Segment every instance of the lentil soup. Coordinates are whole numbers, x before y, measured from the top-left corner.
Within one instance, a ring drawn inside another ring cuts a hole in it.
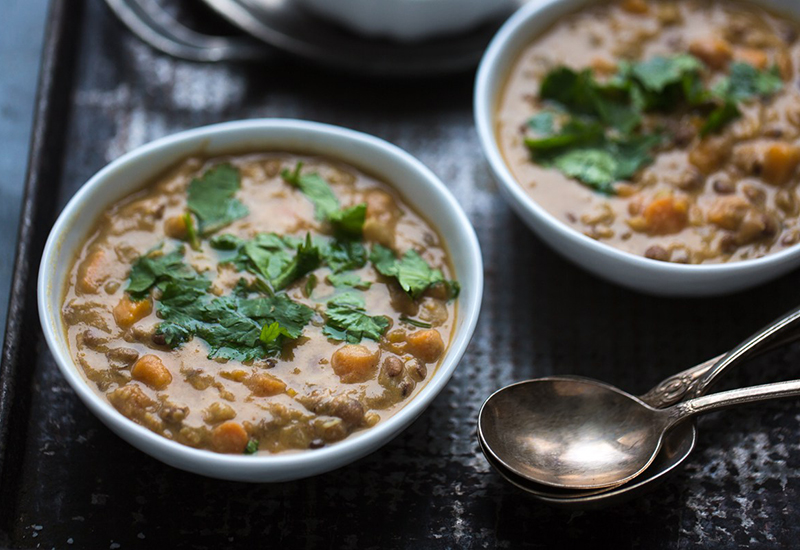
[[[98,221],[70,269],[62,311],[71,353],[92,387],[126,417],[167,438],[189,446],[225,453],[275,452],[320,448],[370,427],[395,413],[420,390],[443,359],[455,328],[458,288],[444,243],[434,228],[405,203],[395,189],[351,167],[322,158],[282,153],[259,153],[207,159],[189,158],[140,191],[112,205]]]
[[[593,4],[562,19],[524,48],[511,70],[497,106],[494,124],[499,148],[513,176],[532,198],[560,221],[593,238],[623,250],[657,260],[685,263],[716,263],[757,258],[793,245],[800,240],[800,198],[798,170],[800,163],[800,73],[800,24],[741,1],[622,0]]]

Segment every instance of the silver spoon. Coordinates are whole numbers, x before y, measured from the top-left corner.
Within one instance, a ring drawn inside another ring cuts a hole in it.
[[[587,502],[616,497],[637,489],[652,479],[657,479],[683,461],[694,446],[695,430],[685,424],[670,432],[667,448],[672,451],[658,456],[657,464],[642,477],[631,484],[611,490],[613,494],[588,497],[601,488],[619,484],[641,470],[642,466],[624,476],[616,472],[602,481],[576,481],[575,476],[585,474],[587,463],[582,463],[580,472],[570,472],[566,482],[551,479],[547,485],[539,485],[530,479],[539,481],[540,472],[530,476],[529,454],[523,450],[526,442],[531,443],[530,416],[526,417],[525,406],[532,401],[541,401],[542,396],[535,397],[526,393],[540,381],[533,381],[502,389],[487,400],[480,414],[478,435],[485,453],[494,467],[509,469],[503,475],[510,474],[521,479],[528,485],[525,490],[544,499],[574,499]],[[689,391],[697,395],[706,391],[723,370],[755,352],[774,347],[795,339],[796,335],[786,336],[788,329],[797,323],[800,312],[800,308],[782,317],[738,346],[719,361],[709,361],[667,380],[646,394],[641,401],[603,383],[593,383],[598,394],[608,398],[612,394],[627,396],[627,406],[634,402],[637,407],[645,406],[643,400],[651,405],[662,406],[681,398]],[[554,412],[561,418],[576,417],[576,409],[560,407],[558,397],[552,402],[553,395],[548,395],[547,405],[537,408],[541,416],[542,425],[537,425],[536,434],[542,434],[541,426],[554,425]],[[563,467],[571,456],[560,456],[567,449],[563,446],[556,450],[558,442],[534,437],[535,442],[550,449],[550,463],[563,473]],[[586,427],[596,425],[597,414],[607,410],[595,407],[603,402],[594,401],[585,419],[587,423],[572,427],[587,436]],[[606,461],[598,460],[599,456],[589,457],[595,468],[614,461],[612,454],[625,447],[614,441],[617,446],[605,447]],[[583,379],[559,379],[558,390],[571,392],[588,383]],[[653,460],[661,441],[659,431],[655,449],[644,460],[644,467]],[[500,425],[497,421],[500,403],[513,404],[500,412]],[[538,384],[538,392],[546,385],[554,389],[553,379],[548,379],[546,384]],[[536,460],[541,460],[546,453],[541,448]],[[618,399],[611,398],[609,405],[616,407]],[[585,437],[577,439],[584,445],[588,443]],[[590,487],[595,489],[589,493],[585,489]],[[573,399],[572,404],[579,402]]]
[[[745,388],[692,399],[665,409],[654,409],[635,397],[607,384],[595,380],[564,376],[540,379],[511,386],[495,399],[497,412],[514,408],[517,414],[507,420],[519,435],[519,423],[537,427],[499,452],[497,446],[503,443],[486,438],[485,443],[497,454],[517,453],[517,468],[522,467],[523,477],[550,486],[573,489],[596,489],[623,484],[640,474],[655,458],[661,446],[665,432],[682,421],[695,415],[747,403],[787,397],[800,396],[800,380]],[[520,396],[524,396],[527,406],[520,409]]]

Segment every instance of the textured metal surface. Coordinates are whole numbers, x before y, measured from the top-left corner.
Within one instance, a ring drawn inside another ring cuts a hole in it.
[[[480,151],[471,116],[471,76],[436,81],[396,83],[356,80],[286,62],[260,66],[208,66],[176,61],[155,53],[124,31],[99,0],[54,0],[67,11],[64,25],[78,42],[76,70],[53,73],[57,101],[36,127],[38,141],[60,143],[36,157],[32,175],[42,201],[26,210],[30,230],[23,254],[30,269],[16,273],[14,324],[10,328],[3,368],[17,374],[0,490],[0,546],[36,548],[209,548],[274,547],[333,548],[550,548],[609,545],[620,548],[768,548],[794,546],[800,535],[800,435],[798,403],[789,401],[721,413],[700,421],[698,446],[687,467],[650,494],[616,509],[569,514],[530,500],[497,476],[481,455],[475,436],[476,415],[484,398],[504,384],[533,377],[571,373],[605,380],[635,394],[645,391],[667,375],[727,349],[800,301],[796,273],[742,295],[706,300],[668,300],[642,296],[599,281],[559,258],[524,227],[496,193]],[[349,467],[312,479],[278,485],[250,485],[209,480],[169,468],[127,445],[96,420],[66,386],[40,338],[32,285],[41,244],[55,213],[87,178],[113,158],[152,138],[201,124],[257,116],[289,116],[339,124],[378,135],[406,148],[434,170],[453,190],[474,223],[483,247],[487,274],[483,312],[476,336],[451,382],[424,415],[386,447]],[[731,372],[722,384],[753,384],[800,376],[798,348],[788,348]]]

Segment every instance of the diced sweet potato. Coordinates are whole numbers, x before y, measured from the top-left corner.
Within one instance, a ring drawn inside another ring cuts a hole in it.
[[[97,249],[86,257],[81,264],[78,270],[77,288],[81,293],[88,294],[95,294],[107,279],[109,275],[105,265],[105,253],[103,249]]]
[[[441,356],[444,351],[445,347],[444,341],[438,331],[434,329],[416,330],[407,336],[407,350],[418,359],[426,363],[431,363],[437,361]]]
[[[734,59],[751,65],[759,69],[766,69],[769,63],[769,59],[766,53],[760,49],[750,48],[740,48],[742,49],[737,49],[734,55]]]
[[[715,36],[707,36],[693,41],[689,47],[689,51],[711,68],[716,70],[723,69],[731,59],[733,55],[733,51],[729,43],[722,38]]]
[[[266,373],[257,373],[250,376],[244,384],[251,390],[252,394],[258,397],[267,397],[276,395],[286,391],[286,384],[278,378]]]
[[[796,145],[783,142],[776,142],[767,147],[765,152],[762,178],[767,182],[776,185],[782,185],[791,179],[800,163],[800,148]]]
[[[734,162],[742,170],[748,174],[762,178],[765,182],[775,185],[782,185],[791,179],[800,163],[800,147],[790,143],[771,140],[760,140],[737,146],[734,151]]]
[[[117,325],[122,329],[126,329],[138,321],[150,314],[152,310],[152,304],[150,299],[146,299],[138,301],[132,300],[129,295],[125,294],[114,308],[113,313]]]
[[[666,196],[655,199],[646,206],[643,212],[646,230],[650,233],[660,235],[676,233],[680,231],[686,226],[688,219],[688,201],[682,197]]]
[[[170,372],[159,357],[155,355],[150,354],[142,356],[138,359],[131,369],[131,375],[133,379],[140,381],[152,388],[158,390],[164,389],[172,380],[172,376]]]
[[[248,433],[241,424],[233,421],[227,421],[212,430],[211,437],[211,442],[215,451],[222,453],[240,454],[243,453],[249,439]]]
[[[374,377],[375,373],[380,357],[380,351],[372,352],[367,347],[360,345],[346,345],[334,352],[331,360],[331,364],[334,371],[340,378],[343,383],[351,383],[362,382]]]

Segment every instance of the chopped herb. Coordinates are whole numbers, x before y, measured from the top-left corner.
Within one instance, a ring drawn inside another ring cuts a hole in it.
[[[370,288],[372,283],[371,282],[362,280],[357,274],[351,272],[349,273],[330,273],[327,277],[329,283],[335,287],[339,288],[344,287],[350,287],[362,290],[366,290]]]
[[[778,92],[783,88],[783,81],[776,65],[765,71],[761,71],[749,64],[740,62],[732,62],[729,76],[719,81],[713,88],[713,93],[728,102],[738,102],[750,100],[759,96],[766,97]]]
[[[237,250],[244,244],[244,240],[232,234],[223,234],[215,236],[210,239],[210,244],[214,249],[223,250]]]
[[[312,295],[313,291],[317,285],[318,281],[316,275],[312,273],[308,277],[304,289],[304,295],[309,299]]]
[[[242,361],[257,359],[278,354],[286,341],[299,338],[313,315],[313,309],[295,302],[284,295],[251,298],[237,293],[221,297],[216,297],[205,292],[201,293],[171,282],[165,289],[158,304],[158,313],[163,321],[157,326],[157,333],[163,336],[167,345],[174,348],[196,336],[206,341],[210,348],[208,357]]]
[[[700,134],[704,137],[711,133],[717,132],[723,127],[731,121],[742,115],[736,104],[728,100],[724,104],[713,110],[700,130]]]
[[[198,217],[198,229],[200,235],[207,235],[216,231],[236,220],[248,215],[248,209],[234,196],[240,187],[240,178],[238,170],[229,164],[221,164],[206,171],[202,177],[193,179],[188,188],[188,209]]]
[[[136,260],[132,266],[129,276],[129,282],[126,290],[134,300],[144,299],[149,293],[152,287],[157,285],[161,286],[173,282],[180,282],[185,286],[205,290],[211,285],[209,281],[183,263],[184,249],[181,247],[167,254],[162,253],[160,247],[150,251]]]
[[[662,92],[670,85],[682,84],[686,75],[697,74],[704,68],[702,62],[692,55],[686,54],[681,54],[671,57],[656,56],[647,60],[631,64],[631,73],[647,91],[658,93]]]
[[[320,247],[322,256],[325,263],[335,272],[339,272],[358,269],[366,265],[368,255],[366,249],[362,243],[350,240],[337,240],[339,239],[328,242]]]
[[[433,284],[442,283],[447,285],[450,296],[454,298],[458,291],[458,283],[445,280],[440,270],[431,268],[425,260],[414,250],[408,250],[401,259],[397,260],[391,250],[376,243],[372,249],[370,259],[378,272],[387,277],[395,277],[400,285],[412,298],[416,299]]]
[[[201,250],[200,243],[191,213],[187,212],[183,215],[183,220],[186,227],[187,235],[187,240],[193,250],[197,251]]]
[[[400,321],[411,325],[419,328],[423,328],[427,329],[432,328],[432,324],[409,318],[401,316]]]
[[[301,174],[303,163],[299,161],[292,172],[285,168],[281,173],[282,178],[288,183],[300,189],[314,205],[316,219],[320,221],[328,221],[339,235],[358,239],[362,234],[366,213],[366,205],[362,203],[342,210],[339,201],[327,181],[317,173]]]
[[[322,333],[330,338],[351,343],[358,343],[363,338],[369,338],[378,341],[389,326],[390,322],[385,316],[370,316],[366,314],[364,298],[354,293],[350,292],[336,296],[328,301],[326,312],[327,321]]]
[[[745,63],[732,62],[730,73],[711,90],[705,88],[702,77],[703,63],[687,53],[671,57],[658,56],[639,62],[620,62],[617,74],[604,83],[596,82],[590,69],[578,72],[566,67],[557,67],[546,75],[540,87],[540,97],[566,112],[559,125],[551,112],[544,111],[534,116],[527,122],[535,136],[525,140],[534,160],[545,166],[551,166],[602,193],[615,194],[614,183],[633,177],[639,170],[651,163],[653,150],[664,140],[661,134],[637,131],[645,112],[656,110],[670,112],[687,105],[693,108],[712,109],[700,132],[702,137],[720,129],[741,114],[737,103],[757,97],[766,97],[780,90],[783,84],[777,68],[761,71]]]
[[[244,450],[244,454],[254,454],[258,451],[259,447],[259,440],[254,438],[250,438]]]
[[[552,112],[543,111],[531,117],[528,121],[528,125],[535,133],[543,135],[549,135],[554,133],[554,116]]]
[[[313,270],[320,266],[321,260],[321,255],[318,247],[313,244],[309,233],[304,241],[297,249],[296,255],[281,271],[277,276],[272,279],[272,285],[277,290],[283,289]]]

